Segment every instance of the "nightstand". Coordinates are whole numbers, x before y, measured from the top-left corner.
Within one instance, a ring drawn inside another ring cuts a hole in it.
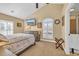
[[[35,41],[40,41],[40,35],[39,31],[33,31],[33,33],[35,37]]]

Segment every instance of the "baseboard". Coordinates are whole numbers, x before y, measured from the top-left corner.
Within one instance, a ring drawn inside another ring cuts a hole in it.
[[[55,43],[55,41],[54,40],[50,40],[42,39],[41,41],[53,42]]]

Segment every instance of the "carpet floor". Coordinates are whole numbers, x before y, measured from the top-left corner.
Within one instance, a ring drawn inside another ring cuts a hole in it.
[[[51,42],[40,41],[35,43],[37,44],[33,46],[23,52],[20,56],[65,56],[66,55],[64,51],[59,48],[57,50],[55,47],[55,43]]]

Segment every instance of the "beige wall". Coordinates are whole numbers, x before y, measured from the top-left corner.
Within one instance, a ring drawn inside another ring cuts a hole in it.
[[[30,16],[27,18],[36,18],[38,22],[39,21],[43,21],[45,18],[49,17],[53,19],[53,20],[57,19],[61,19],[59,20],[61,21],[62,15],[62,11],[63,7],[61,3],[61,5],[57,4],[49,4],[45,6],[40,9],[36,12],[34,13]],[[54,37],[60,38],[62,35],[62,23],[60,21],[60,25],[59,23],[58,25],[54,23],[54,28],[53,33],[54,31]],[[26,28],[25,30],[27,30]],[[35,28],[34,27],[34,29],[35,29]],[[36,29],[37,29],[37,28],[36,27]]]
[[[65,39],[65,14],[68,4],[66,4],[68,3],[64,4],[62,14],[62,18],[64,15],[64,26],[62,26],[62,38]]]
[[[24,30],[24,24],[23,20],[20,19],[15,17],[10,16],[0,13],[0,20],[4,20],[13,21],[14,25],[14,33],[23,32]],[[22,25],[22,27],[17,27],[17,22],[20,22]]]

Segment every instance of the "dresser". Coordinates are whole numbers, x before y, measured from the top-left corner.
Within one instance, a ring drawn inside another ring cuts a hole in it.
[[[40,41],[41,33],[40,31],[26,31],[23,33],[29,34],[33,34],[35,38],[35,41]]]

